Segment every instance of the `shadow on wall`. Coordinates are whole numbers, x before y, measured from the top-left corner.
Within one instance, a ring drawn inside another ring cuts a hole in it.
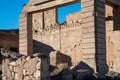
[[[67,66],[72,66],[71,59],[71,57],[60,52],[57,53],[56,62],[57,64],[66,63],[69,65]]]
[[[48,45],[41,42],[39,42],[35,40],[33,40],[33,44],[34,50],[33,49],[34,53],[43,53],[43,55],[45,55],[49,56],[51,54],[55,55],[52,57],[56,57],[56,64],[67,63],[68,63],[69,67],[70,66],[72,65],[70,56],[64,54],[59,51],[54,50],[51,46]],[[50,53],[53,52],[55,53]],[[57,52],[54,52],[55,51]]]
[[[33,41],[33,49],[34,53],[37,53],[42,55],[47,56],[50,63],[48,63],[49,65],[49,69],[50,75],[56,75],[60,73],[64,68],[70,68],[71,64],[72,65],[71,61],[71,57],[62,53],[59,51],[54,50],[54,48],[48,45],[38,41],[34,40]]]
[[[60,52],[60,51],[55,52],[53,51],[57,51],[55,50],[50,46],[41,42],[34,40],[33,41],[34,53],[43,53],[44,56],[44,54],[47,55],[53,54],[53,58],[56,58],[53,60],[56,60],[56,65],[59,64],[63,63],[67,63],[69,65],[67,66],[72,66],[71,57]],[[75,66],[73,70],[82,69],[86,69],[92,72],[93,73],[94,73],[93,69],[88,66],[87,64],[82,61],[76,66]],[[54,52],[55,53],[52,53],[50,52]],[[51,66],[53,66],[52,64]]]
[[[43,43],[35,40],[33,40],[34,53],[39,53],[48,57],[50,62],[50,71],[51,73],[52,71],[53,75],[57,75],[58,74],[65,68],[71,69],[69,68],[72,66],[71,57],[67,55],[64,55],[66,54],[59,52],[61,51],[56,51],[54,48],[49,45]],[[95,73],[93,69],[86,63],[82,61],[80,62],[78,62],[80,63],[76,65],[72,70],[73,71],[85,74],[89,74],[87,73],[91,74]],[[104,67],[99,66],[101,67],[99,67],[101,71],[98,73],[103,72],[105,72],[101,70],[108,70],[108,67],[105,68],[107,69],[101,69]]]
[[[119,16],[120,13],[119,6],[115,6],[115,8],[113,8],[113,18],[114,24],[113,22],[114,26],[114,31],[120,30],[120,26],[119,28],[120,24],[120,19],[119,21],[120,15]]]
[[[60,73],[62,69],[66,68],[70,68],[71,64],[72,66],[71,57],[62,53],[58,51],[56,52],[51,52],[50,55],[50,71],[51,75],[55,75],[59,73],[59,71]]]
[[[52,47],[48,45],[38,41],[34,40],[33,41],[33,53],[43,53],[43,54],[48,56],[49,55],[51,51],[55,51]]]

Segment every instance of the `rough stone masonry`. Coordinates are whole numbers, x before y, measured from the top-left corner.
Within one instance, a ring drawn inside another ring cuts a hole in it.
[[[31,57],[32,56],[25,57],[27,56],[22,56],[14,60],[15,59],[10,60],[12,59],[8,58],[3,59],[2,70],[2,80],[49,80],[49,61],[47,57],[37,54],[35,56],[35,54]]]
[[[120,15],[119,17],[120,11],[120,1],[118,0],[52,0],[54,1],[48,0],[29,0],[29,1],[23,8],[22,13],[21,13],[19,22],[20,22],[19,44],[19,53],[25,56],[32,56],[35,54],[40,54],[45,56],[48,57],[48,62],[46,70],[47,70],[50,63],[53,68],[57,68],[59,70],[55,73],[62,71],[60,70],[66,67],[70,69],[74,69],[76,67],[80,65],[80,67],[79,68],[87,70],[91,69],[96,73],[104,75],[109,71],[113,71],[120,72],[120,38],[120,20]],[[65,23],[61,24],[58,24],[57,18],[58,18],[57,10],[58,8],[66,5],[70,5],[79,2],[83,3],[82,4],[82,10],[78,12],[70,14],[66,16],[67,19]],[[25,74],[30,74],[30,76],[35,77],[33,73],[37,71],[41,73],[41,71],[36,68],[33,68],[33,71],[29,70],[27,71],[32,73],[27,73]],[[33,64],[32,68],[33,67],[36,67],[36,64],[31,61],[32,59],[29,60],[32,62],[30,62],[25,69],[26,70],[32,67],[28,65]],[[9,66],[15,68],[12,64],[18,64],[17,63],[18,61],[15,62],[5,62],[6,65],[11,65]],[[13,71],[9,71],[11,75],[9,76],[12,78],[12,73],[16,74],[15,75],[14,77],[20,73]],[[25,64],[24,65],[20,64],[19,66],[16,65],[16,68],[20,68],[20,69],[24,70],[23,67]],[[32,60],[38,60],[40,59],[36,57]],[[8,68],[3,68],[3,71],[10,68],[6,67]],[[22,73],[21,74],[20,72],[21,76],[27,77]],[[60,53],[61,54],[59,54],[53,51],[56,51]],[[81,62],[85,64],[81,66]],[[26,58],[24,58],[26,63],[27,62]],[[8,73],[4,73],[5,76]],[[37,75],[41,77],[41,74]],[[3,76],[3,78],[7,78],[5,77]],[[87,67],[83,66],[86,65]],[[38,63],[40,63],[39,60]]]

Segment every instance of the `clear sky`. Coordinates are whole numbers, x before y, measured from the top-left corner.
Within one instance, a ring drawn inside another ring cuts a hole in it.
[[[18,21],[19,17],[20,14],[24,4],[28,2],[28,0],[0,0],[0,29],[18,29],[19,25]],[[65,21],[66,20],[66,16],[67,14],[79,11],[81,8],[81,7],[80,3],[76,3],[78,4],[74,4],[69,6],[64,7],[60,7],[58,10],[58,22],[61,23]]]
[[[62,7],[58,8],[58,22],[61,23],[65,22],[66,20],[66,15],[72,13],[77,12],[81,10],[81,3],[74,3],[76,4],[69,5]]]

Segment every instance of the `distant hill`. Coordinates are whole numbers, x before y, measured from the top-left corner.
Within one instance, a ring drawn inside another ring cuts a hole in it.
[[[19,29],[9,29],[7,30],[0,30],[0,32],[6,32],[15,34],[19,34]]]

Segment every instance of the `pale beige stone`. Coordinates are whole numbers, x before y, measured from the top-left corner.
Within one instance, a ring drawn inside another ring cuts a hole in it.
[[[27,73],[26,69],[23,69],[23,75],[26,75],[26,71]]]
[[[39,70],[41,66],[41,63],[39,61],[36,66],[36,69]]]
[[[14,71],[14,67],[13,66],[9,66],[9,70],[13,72]]]
[[[2,80],[7,80],[7,77],[6,76],[2,76]]]
[[[29,55],[26,59],[28,61],[31,59]]]
[[[13,61],[9,63],[11,64],[9,65],[13,66],[17,66],[17,63],[14,61]]]
[[[41,76],[41,71],[40,70],[36,70],[34,73],[34,77],[36,78],[40,78]]]

